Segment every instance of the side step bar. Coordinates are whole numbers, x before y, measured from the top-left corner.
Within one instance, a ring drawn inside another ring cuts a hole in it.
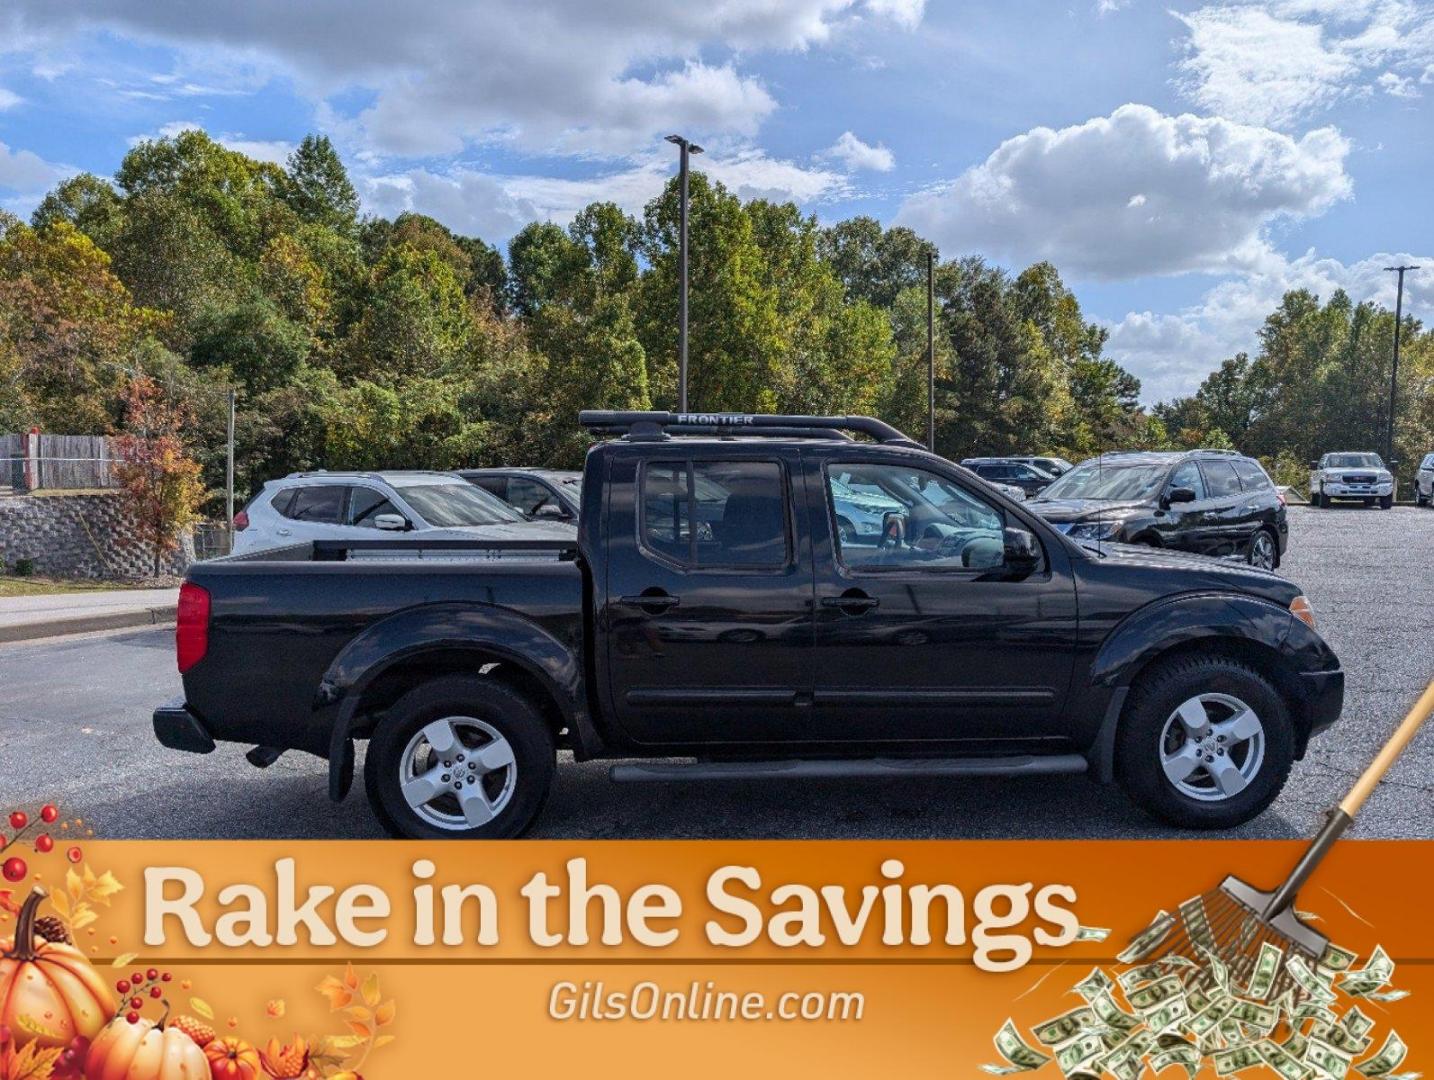
[[[1089,764],[1084,756],[1077,754],[950,758],[881,758],[814,760],[659,762],[623,762],[610,766],[610,780],[620,783],[705,780],[953,777],[964,776],[971,777],[1074,774],[1086,772]]]

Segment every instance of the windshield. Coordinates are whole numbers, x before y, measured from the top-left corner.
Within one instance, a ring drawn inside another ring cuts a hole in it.
[[[1064,499],[1087,499],[1121,501],[1136,501],[1153,499],[1170,467],[1163,463],[1128,464],[1092,463],[1083,464],[1066,473],[1043,491],[1039,496],[1041,500]]]
[[[1379,455],[1371,453],[1341,453],[1326,455],[1324,468],[1368,468],[1383,469],[1383,463]]]
[[[527,520],[520,513],[485,490],[467,483],[455,482],[451,484],[404,485],[399,489],[403,497],[429,526],[440,528],[477,526],[521,522]]]

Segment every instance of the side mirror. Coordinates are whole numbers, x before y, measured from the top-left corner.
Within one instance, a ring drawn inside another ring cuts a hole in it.
[[[1385,464],[1387,469],[1392,469],[1400,464],[1400,459],[1392,458]]]
[[[1196,501],[1196,494],[1194,490],[1186,487],[1177,487],[1169,490],[1166,496],[1166,502],[1169,504],[1190,503]]]
[[[1012,573],[1029,574],[1039,566],[1041,559],[1041,550],[1038,542],[1032,533],[1022,528],[1008,526],[1003,531],[1003,566]]]
[[[905,540],[906,534],[907,515],[905,511],[899,510],[888,510],[883,513],[882,522],[882,533],[879,546],[883,548],[902,546]]]
[[[531,513],[531,517],[536,520],[566,520],[568,515],[562,506],[555,503],[548,502],[535,507]]]
[[[407,531],[410,527],[410,523],[401,514],[393,513],[386,513],[375,516],[374,523],[378,529],[386,531]]]

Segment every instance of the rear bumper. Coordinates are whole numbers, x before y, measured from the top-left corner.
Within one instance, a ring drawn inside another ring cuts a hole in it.
[[[153,715],[153,727],[159,742],[167,748],[196,753],[211,753],[215,748],[215,741],[203,723],[187,706],[183,698],[177,698],[156,709]]]
[[[1342,670],[1337,670],[1300,673],[1298,685],[1308,724],[1308,733],[1311,737],[1322,732],[1334,724],[1341,714],[1344,697],[1345,676]]]

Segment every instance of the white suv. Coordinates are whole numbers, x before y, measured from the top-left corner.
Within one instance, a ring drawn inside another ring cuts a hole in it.
[[[1363,501],[1366,506],[1372,505],[1377,501],[1382,509],[1390,509],[1394,496],[1394,478],[1378,454],[1367,452],[1332,452],[1311,463],[1310,484],[1310,502],[1317,507],[1328,507],[1334,499]]]
[[[573,539],[577,532],[572,524],[530,520],[491,494],[448,472],[331,472],[303,473],[268,482],[235,519],[234,554],[239,554],[317,540],[411,538],[416,541],[446,539]]]
[[[1420,464],[1415,479],[1415,499],[1416,505],[1427,506],[1434,502],[1434,452],[1425,455]]]

